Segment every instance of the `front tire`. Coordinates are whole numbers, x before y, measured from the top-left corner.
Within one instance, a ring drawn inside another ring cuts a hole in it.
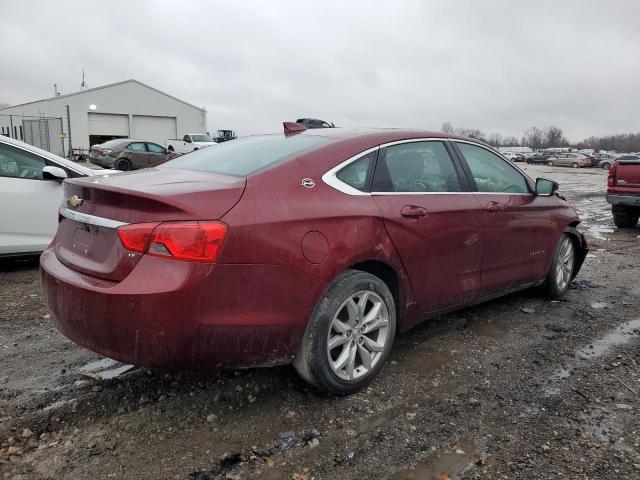
[[[547,164],[548,166],[552,166],[554,165],[553,162],[554,161],[548,161]]]
[[[640,210],[626,207],[618,206],[612,206],[612,212],[615,225],[619,228],[634,228],[637,224],[640,217]]]
[[[603,169],[607,169],[607,171],[610,167],[610,164],[605,162],[606,163],[603,163],[601,167]]]
[[[569,235],[563,234],[556,248],[554,259],[546,279],[547,289],[550,296],[554,299],[559,299],[563,297],[569,289],[575,267],[575,247],[574,243]]]
[[[294,367],[303,379],[320,389],[336,395],[346,395],[354,393],[368,385],[379,372],[390,353],[395,336],[396,326],[396,310],[394,298],[388,287],[380,278],[365,272],[354,270],[347,270],[333,281],[318,303],[312,315],[299,351],[294,361]]]
[[[575,169],[579,168],[579,164],[577,162],[573,162],[571,166],[573,167],[571,168],[577,168]]]

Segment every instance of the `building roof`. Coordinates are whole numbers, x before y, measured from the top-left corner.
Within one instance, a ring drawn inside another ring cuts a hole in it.
[[[196,106],[169,94],[134,79],[130,79],[118,82],[70,93],[60,95],[20,104],[13,105],[6,107],[0,108],[0,111],[13,108],[45,101],[50,101],[72,96],[117,86],[129,83],[135,83],[182,103],[191,107],[204,111],[204,109]]]

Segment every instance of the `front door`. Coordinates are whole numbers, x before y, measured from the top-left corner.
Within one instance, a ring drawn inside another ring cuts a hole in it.
[[[531,282],[541,280],[546,274],[545,269],[553,246],[550,245],[552,235],[556,228],[548,212],[552,207],[547,197],[536,196],[527,178],[511,164],[488,149],[474,144],[455,142],[459,153],[468,167],[469,174],[476,187],[476,197],[481,206],[484,226],[484,249],[482,263],[482,281],[484,292],[488,294],[499,292]]]
[[[479,205],[474,195],[468,189],[464,176],[455,165],[443,141],[408,141],[381,149],[376,166],[372,187],[373,197],[383,216],[386,228],[404,264],[421,310],[427,312],[434,311],[471,300],[477,297],[481,289],[480,274],[482,250],[482,218],[478,215]]]
[[[62,194],[61,184],[57,181],[43,179],[43,169],[46,165],[45,159],[32,153],[4,143],[0,143],[0,255],[5,254],[35,252],[43,251],[54,237],[57,227],[58,209],[60,205]]]

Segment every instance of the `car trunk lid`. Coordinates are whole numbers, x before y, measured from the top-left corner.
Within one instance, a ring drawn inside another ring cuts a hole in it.
[[[199,171],[162,168],[153,168],[147,170],[114,175],[99,175],[86,179],[76,179],[65,182],[61,218],[55,240],[56,255],[61,262],[73,269],[85,274],[113,281],[119,281],[125,278],[140,259],[141,254],[128,251],[119,239],[117,227],[126,224],[186,220],[214,220],[222,218],[241,198],[247,179]]]

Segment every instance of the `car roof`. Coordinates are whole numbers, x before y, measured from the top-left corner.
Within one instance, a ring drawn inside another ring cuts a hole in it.
[[[84,175],[91,176],[99,172],[83,166],[59,156],[39,148],[18,140],[8,137],[0,136],[0,142],[25,150],[60,164],[68,168]]]

